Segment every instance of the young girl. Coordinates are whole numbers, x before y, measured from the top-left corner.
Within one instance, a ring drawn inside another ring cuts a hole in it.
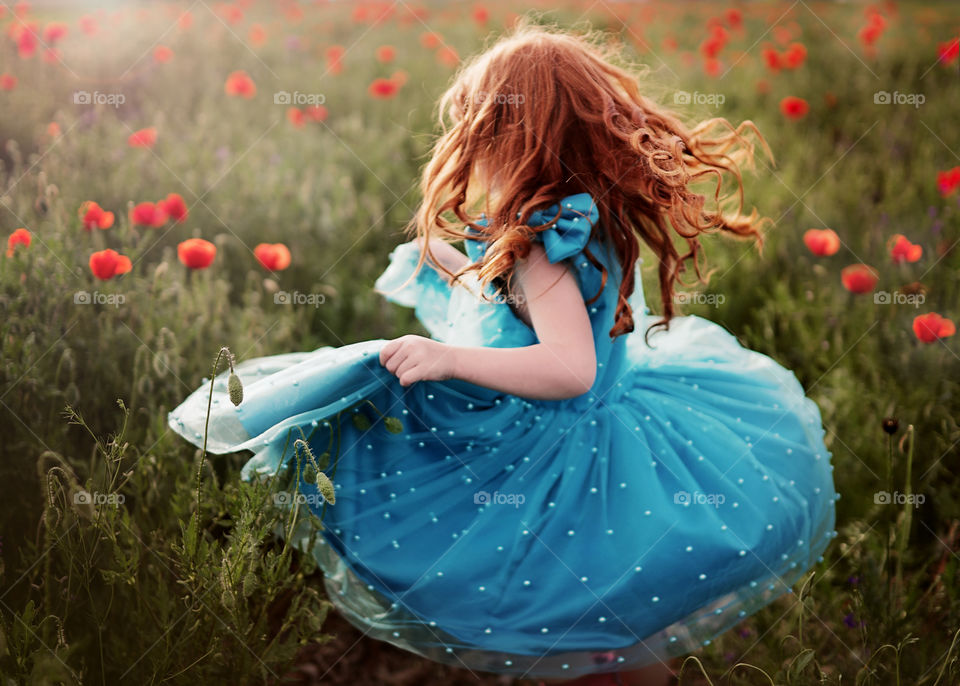
[[[417,238],[396,248],[375,287],[394,302],[413,307],[431,337],[413,335],[249,360],[237,366],[245,396],[238,408],[227,402],[226,372],[217,378],[208,449],[215,453],[253,450],[243,478],[267,475],[296,462],[289,444],[303,432],[316,456],[333,449],[335,497],[325,509],[316,484],[301,477],[300,488],[326,527],[313,548],[332,602],[363,632],[434,660],[466,668],[536,678],[638,683],[626,671],[645,668],[649,684],[663,683],[668,660],[701,647],[789,589],[819,558],[835,532],[832,469],[818,409],[791,373],[767,356],[744,348],[722,327],[698,316],[675,316],[675,287],[689,260],[699,277],[699,235],[716,231],[761,240],[757,212],[744,216],[740,164],[752,161],[749,121],[736,128],[719,118],[687,128],[677,116],[641,94],[636,77],[614,63],[614,56],[583,37],[524,24],[463,67],[439,104],[442,132],[422,177],[423,202],[412,223]],[[201,446],[209,390],[202,386],[169,416],[172,428]],[[640,280],[641,248],[651,253],[659,272],[661,318],[655,318],[645,304]],[[725,174],[735,178],[739,204],[721,209],[733,197],[719,192]],[[466,255],[450,245],[463,240]]]

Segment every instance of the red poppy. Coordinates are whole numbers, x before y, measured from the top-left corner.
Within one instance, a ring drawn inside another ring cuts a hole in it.
[[[61,128],[57,122],[50,122],[47,127],[47,134],[52,138],[56,138],[60,136],[61,132]]]
[[[26,59],[32,57],[35,53],[39,42],[37,34],[38,26],[32,22],[30,23],[21,25],[16,37],[19,57]]]
[[[392,45],[381,45],[376,49],[375,55],[377,60],[382,63],[391,63],[395,58],[396,51]]]
[[[737,29],[742,26],[743,19],[742,10],[735,8],[731,8],[726,11],[726,21],[732,28]]]
[[[296,107],[289,107],[286,111],[287,118],[295,128],[302,128],[305,124],[305,119],[304,112],[300,109]]]
[[[769,47],[762,49],[762,55],[765,63],[769,70],[776,72],[782,67],[780,55],[776,49]]]
[[[242,97],[249,99],[254,97],[256,93],[256,85],[249,75],[244,70],[238,70],[231,73],[226,80],[224,88],[227,95]]]
[[[269,244],[261,243],[256,246],[254,250],[254,254],[262,266],[271,271],[279,271],[285,269],[290,265],[291,259],[291,255],[289,250],[283,243]]]
[[[31,240],[31,234],[26,228],[18,228],[8,237],[6,254],[8,258],[13,256],[16,245],[21,244],[25,247],[29,247]]]
[[[928,313],[914,317],[913,324],[913,330],[917,339],[924,343],[932,343],[939,339],[945,338],[955,334],[955,326],[953,322],[937,313]]]
[[[381,99],[388,99],[394,97],[398,90],[399,86],[394,80],[382,78],[377,78],[369,85],[368,90],[369,94],[373,97]]]
[[[66,36],[68,32],[68,26],[61,22],[51,22],[44,27],[43,34],[43,39],[46,44],[52,45]]]
[[[890,253],[895,263],[911,262],[910,263],[916,262],[921,258],[923,250],[921,245],[912,243],[904,236],[900,234],[896,234],[891,238]]]
[[[879,279],[877,271],[871,267],[864,264],[855,264],[844,268],[841,272],[841,280],[845,288],[851,292],[859,294],[871,292],[875,287]]]
[[[434,49],[439,46],[442,41],[440,35],[434,32],[423,32],[420,37],[420,42],[422,46],[428,49]]]
[[[115,218],[113,213],[104,211],[95,201],[86,201],[80,207],[78,213],[82,222],[83,228],[88,231],[96,228],[101,229],[106,229],[112,226]]]
[[[334,45],[327,48],[325,54],[328,66],[328,70],[335,74],[341,73],[342,69],[342,58],[345,52],[344,47],[340,45]]]
[[[130,218],[131,224],[141,226],[156,228],[164,225],[169,218],[166,211],[160,205],[160,203],[155,204],[151,202],[142,202],[131,208]]]
[[[489,11],[484,5],[478,5],[473,8],[472,15],[473,20],[479,25],[483,26],[486,25],[489,19]]]
[[[263,45],[266,41],[267,37],[267,33],[263,26],[259,24],[252,24],[248,32],[248,39],[253,45],[258,47]]]
[[[402,87],[406,83],[408,79],[408,75],[406,71],[401,69],[396,71],[390,76],[390,80],[397,84],[398,87]]]
[[[781,100],[780,107],[781,111],[786,118],[797,120],[805,117],[809,110],[809,106],[806,100],[795,96],[787,96]]]
[[[881,36],[886,26],[886,20],[877,12],[873,11],[868,16],[868,22],[859,32],[858,37],[864,47],[871,48],[878,40]]]
[[[193,20],[193,15],[188,11],[184,11],[178,18],[178,27],[182,32],[188,29],[192,26]]]
[[[789,27],[778,25],[773,27],[773,34],[776,41],[782,45],[787,45],[793,37],[793,33]]]
[[[179,260],[190,269],[203,269],[209,267],[213,260],[216,254],[216,246],[212,243],[203,239],[197,238],[191,238],[179,243],[177,250]]]
[[[937,183],[938,189],[943,197],[946,197],[955,191],[960,187],[960,165],[952,169],[938,172],[937,177]]]
[[[4,74],[0,74],[0,90],[9,91],[13,90],[16,87],[18,80],[16,76],[6,73],[2,73]]]
[[[140,147],[151,148],[155,144],[157,136],[157,131],[156,127],[148,127],[135,132],[128,137],[128,145],[131,147]]]
[[[783,65],[789,69],[795,69],[801,66],[804,62],[807,56],[807,48],[801,43],[796,42],[791,44],[782,56]]]
[[[810,229],[803,234],[803,241],[806,246],[814,255],[821,256],[830,256],[837,253],[841,244],[839,237],[836,232],[831,229]]]
[[[164,45],[157,45],[153,52],[153,58],[156,63],[166,63],[172,60],[173,56],[173,52],[172,49]]]
[[[960,56],[960,38],[955,38],[950,41],[938,44],[938,60],[946,64],[950,64]]]
[[[132,264],[129,258],[118,253],[114,250],[110,249],[106,249],[92,254],[89,260],[89,266],[94,276],[100,280],[107,280],[111,279],[115,276],[129,272],[132,268]]]
[[[442,64],[449,67],[454,67],[459,63],[460,59],[455,49],[449,46],[445,46],[436,51],[436,56],[438,61]]]
[[[175,193],[170,193],[165,199],[158,202],[156,206],[171,219],[178,223],[182,223],[187,220],[188,213],[188,209],[182,195]]]
[[[83,15],[78,19],[78,23],[82,32],[87,35],[94,35],[97,31],[98,27],[95,18],[90,15]]]
[[[235,25],[238,24],[243,20],[244,16],[243,10],[238,6],[230,4],[225,4],[220,6],[219,13],[227,23]]]
[[[326,107],[322,105],[312,105],[304,108],[304,114],[313,121],[318,122],[322,122],[326,120],[328,116],[328,111]]]

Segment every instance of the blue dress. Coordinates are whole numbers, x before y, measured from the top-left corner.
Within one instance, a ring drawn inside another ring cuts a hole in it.
[[[228,401],[226,371],[216,377],[208,452],[253,451],[241,474],[251,480],[294,463],[291,443],[305,431],[316,456],[326,451],[338,422],[340,451],[335,473],[335,503],[324,508],[314,482],[300,479],[300,490],[326,527],[311,550],[305,529],[295,543],[318,560],[330,599],[350,622],[371,636],[437,661],[477,670],[556,679],[636,667],[696,650],[786,592],[816,563],[835,533],[835,488],[819,410],[792,373],[767,356],[745,348],[722,327],[698,316],[679,316],[644,342],[643,333],[654,319],[644,301],[638,268],[633,304],[636,331],[610,340],[621,268],[589,230],[599,217],[591,195],[577,194],[561,200],[561,218],[538,234],[550,262],[567,261],[587,300],[600,290],[601,274],[582,253],[585,246],[611,271],[606,285],[589,307],[599,368],[593,388],[582,396],[560,401],[529,400],[457,380],[420,382],[405,388],[378,363],[384,339],[248,360],[235,367],[244,384],[244,401],[236,408]],[[466,288],[450,287],[427,265],[412,280],[387,298],[414,310],[433,338],[456,345],[512,347],[534,344],[537,336],[502,300],[485,301]],[[171,428],[201,447],[210,385],[206,382],[168,415]],[[410,242],[396,247],[375,288],[386,293],[407,281],[417,263],[418,249]],[[394,434],[366,401],[404,425]],[[535,213],[529,223],[540,225],[557,215],[557,206]],[[469,258],[481,258],[486,243],[468,240]],[[359,410],[369,422],[350,419]]]

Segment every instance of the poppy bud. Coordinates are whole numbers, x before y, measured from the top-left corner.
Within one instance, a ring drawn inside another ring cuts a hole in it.
[[[234,373],[232,371],[228,379],[228,389],[231,402],[236,406],[241,405],[243,398],[243,388],[239,377]]]
[[[887,417],[882,420],[882,427],[884,432],[890,435],[892,435],[896,433],[898,429],[898,419],[893,417]]]
[[[335,504],[335,493],[332,481],[322,472],[318,472],[316,478],[316,483],[317,487],[324,499],[332,505]]]
[[[352,420],[355,427],[360,431],[366,431],[371,427],[371,423],[368,417],[364,413],[357,412],[352,415]]]
[[[390,433],[397,434],[401,433],[403,430],[403,424],[399,418],[391,416],[384,417],[384,426]]]

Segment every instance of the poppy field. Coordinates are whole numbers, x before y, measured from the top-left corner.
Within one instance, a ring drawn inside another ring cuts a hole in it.
[[[872,685],[952,686],[960,682],[960,200],[960,7],[951,2],[486,2],[196,1],[192,2],[0,4],[0,364],[0,684],[226,683],[383,684],[537,683],[443,666],[363,637],[331,610],[317,565],[274,534],[310,515],[278,508],[268,485],[239,480],[246,455],[207,456],[167,429],[167,413],[216,371],[253,357],[423,332],[410,311],[388,303],[371,289],[419,202],[418,176],[437,130],[435,103],[460,65],[521,17],[577,30],[599,30],[637,70],[645,94],[692,122],[715,116],[754,122],[771,147],[744,176],[746,206],[772,219],[762,248],[717,236],[702,240],[711,277],[676,294],[679,309],[721,323],[743,343],[792,369],[822,412],[838,492],[836,537],[817,566],[788,594],[682,662],[681,684]],[[656,264],[645,260],[646,299],[656,314],[659,303]]]

